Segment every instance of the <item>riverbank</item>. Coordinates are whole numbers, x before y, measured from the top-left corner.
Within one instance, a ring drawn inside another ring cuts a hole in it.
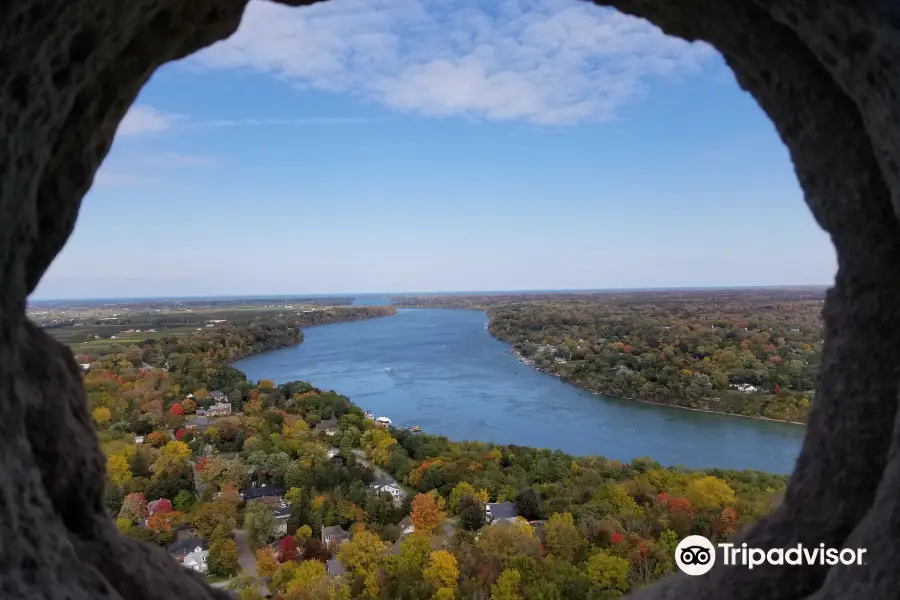
[[[695,412],[720,415],[795,425],[806,426],[803,422],[770,418],[760,415],[746,415],[738,413],[712,410],[685,406],[668,402],[622,396],[600,390],[593,389],[579,381],[568,377],[563,374],[536,366],[534,361],[525,356],[508,341],[497,335],[491,328],[491,319],[489,313],[485,311],[488,322],[485,329],[491,336],[500,341],[511,345],[508,353],[524,365],[542,373],[552,376],[573,386],[597,396],[604,396],[615,399],[632,401],[648,405],[668,407]]]

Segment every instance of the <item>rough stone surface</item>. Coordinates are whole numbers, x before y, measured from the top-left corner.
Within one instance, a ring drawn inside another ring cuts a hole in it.
[[[742,540],[760,548],[803,544],[869,548],[864,567],[734,569],[719,565],[704,577],[673,576],[632,596],[638,599],[876,599],[900,597],[900,412],[897,408],[900,373],[900,189],[900,5],[891,0],[612,0],[601,3],[647,19],[671,35],[709,42],[720,50],[741,84],[770,116],[790,153],[807,202],[816,220],[832,236],[840,269],[826,300],[823,366],[807,436],[784,502],[775,513],[742,535]],[[224,598],[186,570],[174,569],[166,552],[120,536],[101,505],[105,463],[92,429],[78,369],[70,352],[25,319],[25,300],[72,231],[81,200],[110,147],[115,129],[140,89],[157,67],[231,35],[240,21],[246,0],[133,0],[19,0],[0,7],[0,290],[0,517],[0,598],[126,598],[131,599]],[[283,3],[298,6],[313,2],[298,0]]]

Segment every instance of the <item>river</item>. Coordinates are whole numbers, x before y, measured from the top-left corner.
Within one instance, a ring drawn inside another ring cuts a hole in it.
[[[428,433],[441,434],[453,440],[476,440],[558,449],[574,455],[596,455],[626,461],[647,455],[665,465],[761,470],[777,473],[791,473],[806,429],[797,425],[696,412],[594,395],[519,363],[505,352],[510,346],[493,338],[485,329],[486,315],[476,311],[428,309],[399,309],[396,316],[306,328],[302,345],[246,358],[234,364],[252,380],[271,379],[279,383],[299,379],[346,395],[363,408],[391,418],[396,426],[417,425]]]

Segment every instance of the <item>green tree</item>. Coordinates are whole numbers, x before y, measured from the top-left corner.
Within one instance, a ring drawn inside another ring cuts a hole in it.
[[[491,600],[521,600],[522,597],[520,593],[521,575],[517,569],[505,569],[500,575],[491,588]]]
[[[208,567],[211,574],[229,577],[235,574],[240,570],[237,546],[234,540],[227,538],[214,541],[210,546],[208,557]]]
[[[255,550],[263,546],[274,537],[277,524],[276,519],[267,505],[262,502],[254,501],[249,503],[245,510],[244,525],[244,529],[247,534],[247,541],[251,548]]]
[[[617,594],[610,597],[616,597],[620,593],[628,590],[628,573],[631,566],[627,560],[601,551],[591,556],[584,567],[587,576],[597,591]]]

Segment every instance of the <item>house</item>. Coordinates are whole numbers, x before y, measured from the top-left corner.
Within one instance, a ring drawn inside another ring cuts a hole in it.
[[[741,384],[734,384],[730,385],[730,387],[739,391],[743,393],[750,393],[757,392],[758,388],[750,384],[743,383]]]
[[[241,491],[239,496],[244,500],[262,499],[261,498],[282,496],[284,492],[279,488],[270,484],[265,484],[258,486],[254,485]]]
[[[400,535],[401,539],[406,537],[411,534],[415,532],[415,527],[412,523],[410,516],[406,516],[398,523],[398,527],[399,527],[401,531]]]
[[[338,524],[334,526],[322,527],[321,532],[321,541],[327,548],[331,549],[337,546],[341,543],[350,539],[352,534],[342,529]]]
[[[280,536],[285,536],[288,532],[288,522],[291,512],[290,506],[286,502],[282,500],[277,507],[272,509],[272,514],[275,518],[276,522],[275,532]]]
[[[330,437],[335,435],[340,432],[338,420],[332,414],[332,417],[326,420],[321,421],[315,425],[315,432],[322,432]]]
[[[376,480],[368,486],[377,493],[387,493],[391,496],[395,505],[400,505],[405,497],[405,492],[394,480]]]
[[[147,506],[148,510],[148,516],[153,516],[157,512],[172,512],[173,508],[171,501],[165,498],[161,498],[149,502]]]
[[[206,417],[207,415],[207,410],[202,408],[197,408],[195,411],[196,416],[199,417]]]
[[[209,552],[206,550],[202,550],[198,551],[195,551],[185,556],[182,565],[186,568],[191,569],[200,573],[206,573],[208,569],[207,561]]]
[[[206,409],[204,416],[208,415],[211,416],[226,416],[231,414],[232,407],[230,402],[217,402],[211,406]]]
[[[326,565],[327,573],[332,576],[339,576],[344,574],[345,570],[342,564],[336,559],[333,558],[326,561]]]
[[[335,449],[336,448],[331,448],[326,451],[327,458],[331,459],[339,455],[339,450]]]
[[[80,365],[83,371],[87,372],[90,368],[90,363],[80,363]]]
[[[514,503],[507,502],[501,503],[490,503],[486,504],[484,509],[485,521],[488,524],[493,524],[501,522],[515,521],[518,517],[518,512]]]
[[[216,403],[222,403],[227,400],[226,395],[221,391],[213,391],[209,393],[209,397]]]
[[[329,458],[331,462],[335,467],[346,466],[347,462],[347,458],[339,453]]]
[[[134,440],[136,444],[140,444],[144,443],[145,439],[145,436],[135,436]]]
[[[191,554],[208,550],[208,542],[204,539],[196,537],[179,540],[171,544],[168,548],[169,553],[179,562],[183,562],[186,557]]]

